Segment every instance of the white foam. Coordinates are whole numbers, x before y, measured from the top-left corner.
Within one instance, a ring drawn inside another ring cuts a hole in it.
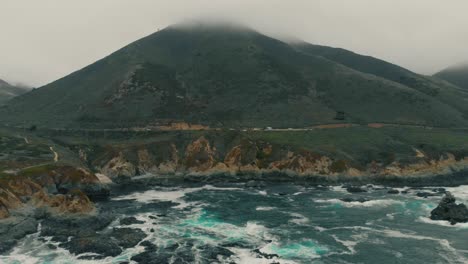
[[[351,255],[356,253],[355,247],[360,243],[358,241],[344,240],[339,239],[337,235],[331,235],[334,239],[336,241],[346,247],[349,252],[345,252],[344,254],[351,254]]]
[[[230,248],[230,250],[236,255],[230,259],[236,263],[243,264],[270,264],[276,260],[279,260],[276,258],[271,259],[261,258],[257,258],[256,254],[251,251],[250,249]],[[281,259],[281,263],[284,264],[295,264],[298,263],[290,260],[285,260]]]
[[[262,206],[258,206],[257,208],[256,206],[256,211],[271,211],[277,209],[276,207]]]
[[[291,223],[293,223],[299,225],[306,225],[311,221],[308,218],[301,214],[297,213],[290,213],[290,215],[294,218],[288,221]]]
[[[398,204],[404,204],[404,202],[396,200],[388,199],[383,199],[373,200],[362,202],[354,201],[350,202],[346,202],[339,199],[317,199],[313,201],[319,203],[324,203],[339,204],[344,207],[352,208],[355,207],[383,207],[390,206]]]
[[[457,203],[468,203],[468,185],[461,185],[463,186],[454,187],[450,187],[444,188],[447,190],[445,191],[450,191],[455,197],[457,199]]]
[[[173,208],[183,209],[193,204],[191,203],[187,203],[182,199],[186,194],[206,190],[226,191],[239,190],[243,190],[239,188],[224,188],[216,187],[209,185],[204,185],[206,186],[195,188],[166,188],[154,190],[150,190],[143,192],[136,192],[131,194],[119,196],[111,199],[114,200],[133,200],[142,203],[150,203],[156,201],[170,201],[175,202],[180,204]]]
[[[429,224],[433,224],[437,225],[442,226],[459,229],[468,229],[468,223],[458,223],[455,225],[451,225],[449,221],[445,221],[441,220],[442,221],[432,220],[427,217],[420,217],[416,220],[419,222]]]

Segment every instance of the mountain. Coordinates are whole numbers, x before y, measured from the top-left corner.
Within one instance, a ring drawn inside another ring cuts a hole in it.
[[[460,87],[466,89],[468,89],[468,63],[466,64],[452,66],[437,73],[434,76],[447,81]]]
[[[27,89],[11,85],[5,81],[4,81],[0,79],[0,105],[4,104],[5,103],[12,98],[27,92]]]
[[[172,26],[141,39],[90,65],[59,80],[14,99],[0,110],[0,120],[15,124],[42,124],[55,127],[123,127],[182,122],[219,127],[306,127],[316,124],[341,123],[346,122],[367,124],[375,122],[450,127],[467,125],[468,107],[465,103],[468,93],[435,78],[422,76],[386,62],[347,51],[308,44],[288,44],[247,28],[229,25],[194,24]]]

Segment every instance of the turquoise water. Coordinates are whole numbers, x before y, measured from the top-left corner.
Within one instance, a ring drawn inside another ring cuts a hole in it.
[[[145,222],[130,227],[142,229],[147,235],[145,239],[157,246],[159,252],[175,256],[167,263],[181,263],[180,259],[187,258],[186,263],[373,263],[468,263],[468,223],[451,226],[447,223],[428,220],[429,212],[436,206],[441,197],[420,198],[415,195],[419,190],[409,190],[408,194],[388,194],[386,189],[369,188],[367,193],[351,194],[338,185],[327,190],[288,184],[266,186],[260,189],[244,189],[242,185],[233,185],[228,187],[198,186],[165,188],[153,187],[143,190],[128,190],[114,195],[110,201],[98,203],[100,213],[111,211],[119,217],[134,216]],[[119,257],[110,257],[98,260],[80,260],[63,248],[51,249],[50,244],[59,245],[47,239],[40,242],[40,234],[34,234],[22,240],[19,246],[6,256],[0,257],[0,263],[131,263],[131,257],[144,251],[144,247],[140,246],[125,250]],[[225,249],[233,254],[215,256],[215,259],[207,259],[203,253],[214,246]],[[449,189],[462,202],[468,198],[468,187],[463,186]],[[344,202],[339,200],[346,197],[367,198],[368,202]],[[116,219],[109,228],[120,226]]]

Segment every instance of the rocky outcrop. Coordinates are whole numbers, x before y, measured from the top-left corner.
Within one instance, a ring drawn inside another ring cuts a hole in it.
[[[204,172],[209,170],[215,167],[216,163],[216,149],[211,147],[210,143],[205,137],[201,137],[187,146],[185,154],[185,165],[188,171],[195,172]]]
[[[468,222],[468,208],[463,204],[457,204],[456,199],[450,192],[446,192],[446,194],[439,204],[431,213],[431,220],[442,220],[449,221],[453,225],[460,223],[464,223]]]
[[[69,166],[39,166],[24,170],[15,175],[9,175],[3,176],[0,180],[0,219],[5,218],[11,215],[12,210],[18,209],[28,204],[36,207],[45,207],[50,209],[55,213],[64,213],[83,214],[93,212],[94,206],[89,197],[105,196],[109,191],[101,185],[97,177],[93,174],[83,169]]]
[[[101,172],[106,175],[113,178],[122,177],[131,177],[135,175],[136,173],[136,168],[134,164],[125,159],[123,154],[122,152],[117,156],[112,159],[102,168]]]
[[[385,162],[372,160],[365,164],[361,164],[350,158],[338,158],[332,154],[320,153],[304,149],[295,149],[286,145],[272,144],[264,141],[247,138],[241,138],[233,144],[227,144],[224,140],[210,138],[209,136],[201,136],[189,141],[177,141],[177,148],[174,141],[160,142],[114,149],[100,156],[107,157],[107,159],[95,165],[101,173],[113,178],[123,176],[128,177],[148,173],[156,175],[214,175],[223,174],[227,175],[252,174],[256,175],[275,174],[304,177],[312,176],[360,178],[369,176],[383,179],[396,177],[448,175],[468,168],[468,158],[457,158],[449,153],[444,153],[437,156],[433,154],[429,155],[420,150],[414,149],[414,154],[408,161],[392,158],[393,162]]]
[[[33,218],[19,218],[15,221],[3,222],[0,226],[0,255],[12,249],[16,245],[19,240],[27,235],[37,232],[38,221]]]

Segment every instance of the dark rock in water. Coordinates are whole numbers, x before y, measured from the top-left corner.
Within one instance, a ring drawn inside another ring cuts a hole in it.
[[[260,181],[256,181],[252,180],[245,183],[245,187],[250,188],[262,188],[266,186],[265,182]]]
[[[8,240],[2,237],[2,239],[0,241],[0,254],[4,253],[10,250],[14,247],[16,246],[17,241],[12,239],[8,239]]]
[[[169,263],[169,261],[171,257],[171,255],[167,253],[162,253],[158,252],[158,248],[155,245],[148,241],[143,241],[140,245],[145,247],[145,251],[132,257],[131,260],[137,262],[137,263],[160,264],[164,264]]]
[[[152,233],[156,232],[155,231],[154,228],[151,228],[150,231]]]
[[[436,196],[440,195],[440,194],[425,192],[418,192],[416,195],[419,197],[428,198],[426,197]]]
[[[100,231],[107,227],[115,218],[113,215],[105,214],[100,215],[87,217],[50,217],[43,220],[42,223],[41,236],[51,236],[53,240],[59,242],[63,242],[67,240],[69,236],[78,237],[88,237],[95,236],[97,231]]]
[[[131,258],[131,260],[141,264],[168,264],[170,260],[171,256],[168,254],[160,254],[156,252],[145,251],[145,252],[136,255]]]
[[[203,258],[207,259],[210,263],[217,262],[219,256],[226,258],[230,257],[231,256],[235,254],[231,251],[225,248],[221,247],[217,247],[205,246],[205,247],[200,250],[202,250],[201,254]]]
[[[368,199],[363,197],[358,198],[346,197],[345,198],[341,198],[340,200],[346,202],[358,202],[363,203],[371,200]]]
[[[37,228],[38,224],[37,220],[36,220],[32,218],[26,218],[26,219],[15,225],[9,230],[9,233],[12,239],[20,239],[26,236],[27,235],[37,232]]]
[[[367,190],[361,188],[361,187],[354,186],[350,186],[346,188],[347,191],[351,193],[360,193],[367,192]]]
[[[154,220],[158,218],[155,216],[150,215],[149,218]]]
[[[252,251],[257,254],[257,257],[262,258],[271,259],[275,258],[279,258],[279,255],[275,254],[269,254],[261,252],[260,249],[256,249]]]
[[[457,223],[464,223],[468,222],[468,208],[463,204],[456,204],[456,199],[450,192],[446,192],[446,194],[439,204],[431,213],[431,220],[444,220],[449,221],[453,226]]]
[[[139,229],[129,228],[114,228],[112,232],[104,236],[112,238],[116,240],[118,245],[124,248],[130,248],[135,246],[146,237],[146,235],[143,231]]]
[[[15,221],[0,224],[0,254],[10,251],[14,247],[15,247],[18,241],[23,238],[27,235],[37,232],[38,221],[34,218],[19,218]]]
[[[157,249],[157,247],[152,243],[148,241],[143,241],[140,245],[144,247],[146,247],[144,248],[148,251],[156,251]]]
[[[230,248],[228,247],[239,248],[251,248],[252,246],[246,243],[238,241],[234,242],[227,242],[220,245],[220,246]]]
[[[141,229],[123,228],[115,228],[109,231],[105,228],[116,218],[110,214],[101,215],[86,217],[63,217],[49,218],[42,220],[41,236],[51,236],[53,241],[62,242],[60,246],[67,249],[74,254],[81,254],[86,252],[99,254],[100,255],[91,257],[97,259],[109,256],[117,256],[122,252],[122,248],[128,248],[136,246],[142,240],[147,236]]]
[[[125,218],[124,218],[120,220],[120,224],[125,225],[139,224],[143,224],[145,222],[140,220],[139,220],[134,217],[127,217]]]
[[[390,194],[399,194],[400,192],[401,191],[394,189],[389,190],[387,193]]]
[[[88,252],[99,254],[100,256],[95,257],[96,259],[103,258],[109,256],[115,256],[119,255],[122,251],[116,241],[107,237],[103,236],[99,236],[95,237],[84,237],[71,239],[70,241],[60,244],[61,247],[65,248],[74,254],[79,255],[77,254],[90,253]]]
[[[432,191],[438,193],[445,193],[446,191],[446,189],[444,188],[435,188],[437,189],[433,189]]]
[[[72,237],[70,240],[60,244],[60,246],[66,248],[73,254],[92,253],[100,254],[98,256],[93,256],[93,258],[98,259],[110,256],[117,256],[122,252],[122,248],[130,248],[135,246],[147,236],[140,229],[124,228],[115,228],[109,233],[94,233],[92,234],[86,233],[84,237],[81,233],[76,237]]]
[[[106,187],[99,184],[92,184],[94,185],[90,185],[84,186],[82,187],[82,191],[88,196],[90,200],[94,202],[99,201],[106,200],[109,198],[110,194],[110,190]]]
[[[47,247],[52,250],[56,250],[57,248],[58,247],[52,244],[47,244]]]

